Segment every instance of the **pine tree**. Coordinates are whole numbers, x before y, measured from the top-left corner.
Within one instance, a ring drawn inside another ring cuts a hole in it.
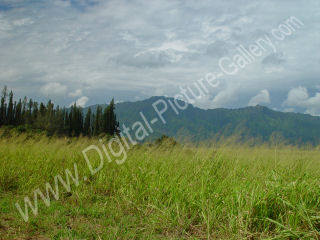
[[[0,125],[13,125],[18,126],[26,124],[32,128],[36,129],[45,130],[49,135],[56,134],[61,135],[78,136],[81,134],[88,136],[97,136],[103,133],[111,135],[118,133],[118,128],[119,124],[116,120],[114,98],[106,108],[102,109],[102,107],[98,106],[95,113],[93,113],[90,107],[84,119],[82,108],[75,104],[71,106],[70,110],[62,109],[58,106],[56,108],[50,99],[46,105],[41,102],[40,104],[26,97],[22,100],[16,101],[13,100],[13,92],[8,93],[7,87],[5,86],[2,92],[0,104]],[[9,99],[8,104],[7,103],[7,98]]]
[[[102,110],[101,106],[98,106],[96,112],[95,120],[94,125],[94,136],[98,136],[101,132],[102,134]]]
[[[38,109],[38,103],[36,102],[33,103],[32,117],[32,121],[33,125],[34,125],[37,119],[39,110]]]
[[[102,131],[107,134],[109,135],[113,135],[119,133],[118,126],[119,128],[119,124],[116,119],[115,108],[114,99],[112,99],[109,105],[104,109],[102,119]]]
[[[2,91],[1,101],[0,108],[0,126],[5,124],[6,120],[6,99],[8,94],[7,93],[7,87],[6,85]]]
[[[23,122],[25,125],[26,121],[25,122],[26,118],[27,104],[27,97],[25,96],[22,103],[22,114]]]
[[[40,103],[40,107],[39,111],[41,116],[44,117],[45,117],[46,113],[46,108],[44,104],[42,103]]]
[[[9,125],[13,125],[14,123],[14,116],[13,101],[13,93],[14,92],[10,91],[9,96],[9,100],[7,112],[7,124]]]
[[[70,131],[71,133],[70,129],[70,125],[69,116],[68,110],[67,112],[64,108],[64,132],[65,134],[70,136]]]
[[[15,111],[15,125],[22,125],[22,102],[20,98],[16,106]]]
[[[77,107],[76,110],[76,117],[77,123],[76,128],[77,126],[76,130],[77,136],[78,136],[83,133],[83,115],[82,113],[83,111],[81,107]]]
[[[46,124],[46,113],[47,111],[45,106],[41,101],[39,108],[39,109],[36,120],[35,125],[34,123],[35,128],[43,130],[45,130]]]
[[[91,136],[95,136],[95,130],[96,120],[96,116],[94,112],[91,117]]]
[[[14,100],[13,108],[12,119],[12,123],[10,124],[15,125],[16,125],[16,117],[15,113],[16,113],[17,102],[15,101]]]
[[[54,132],[59,135],[63,135],[64,133],[64,109],[62,110],[58,105],[55,111],[55,118],[54,122],[55,124],[54,128]]]
[[[51,136],[54,132],[54,105],[50,99],[47,104],[46,110],[47,109],[45,116],[45,129]]]
[[[72,136],[79,136],[83,131],[83,122],[82,109],[79,107],[77,107],[76,102],[71,108],[69,115],[70,123],[70,131]]]
[[[107,121],[107,126],[106,133],[110,134],[111,135],[118,134],[119,132],[119,124],[116,118],[115,109],[114,99],[112,99],[108,107],[107,108],[107,115],[106,113]]]
[[[110,105],[108,105],[108,106],[104,108],[102,120],[102,131],[105,133],[110,134],[110,130],[109,132],[110,126]]]
[[[91,109],[89,106],[89,108],[86,115],[84,123],[84,127],[83,132],[84,130],[84,135],[91,137],[92,133],[91,128],[92,118],[91,120],[92,116]]]
[[[32,125],[33,124],[32,117],[32,113],[33,103],[32,99],[30,99],[28,104],[27,105],[26,118],[26,122],[28,125]]]

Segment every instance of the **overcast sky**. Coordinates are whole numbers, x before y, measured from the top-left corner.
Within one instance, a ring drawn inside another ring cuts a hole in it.
[[[104,103],[114,97],[116,101],[132,101],[144,99],[156,95],[173,96],[180,91],[179,87],[189,86],[209,73],[220,73],[219,60],[224,57],[232,59],[240,45],[246,47],[267,36],[272,39],[275,49],[266,47],[261,57],[256,57],[252,63],[231,76],[225,75],[220,78],[220,85],[215,88],[209,88],[209,93],[196,102],[197,106],[204,108],[231,107],[233,108],[259,104],[283,111],[296,111],[320,116],[320,0],[266,0],[262,1],[246,0],[217,0],[211,1],[167,0],[44,0],[0,0],[0,79],[1,87],[6,85],[16,93],[17,97],[28,96],[38,100],[47,100],[51,98],[55,103],[66,106],[75,101],[84,106],[99,103]],[[304,24],[280,41],[276,41],[271,34],[272,30],[277,28],[293,15]]]

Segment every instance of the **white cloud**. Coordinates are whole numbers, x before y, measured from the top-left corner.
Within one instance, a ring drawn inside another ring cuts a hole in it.
[[[238,97],[236,93],[240,86],[239,84],[234,84],[236,85],[230,85],[228,86],[224,89],[218,92],[216,96],[213,99],[211,104],[211,108],[217,108],[224,107],[229,103],[234,100]]]
[[[50,97],[51,96],[55,97],[56,96],[62,96],[66,94],[67,90],[67,86],[61,84],[56,82],[51,82],[41,87],[41,93],[45,95]]]
[[[259,93],[255,96],[251,98],[248,104],[248,106],[255,106],[259,104],[269,104],[270,102],[270,95],[268,90],[266,89],[262,90],[261,89],[260,93]]]
[[[13,23],[14,26],[21,27],[25,25],[30,25],[34,23],[34,21],[30,18],[21,18],[23,19],[14,20]]]
[[[293,108],[287,108],[283,109],[283,112],[295,112],[295,109]]]
[[[81,97],[74,102],[72,102],[69,106],[75,105],[73,104],[76,103],[76,105],[81,107],[85,107],[85,106],[89,99],[87,96],[83,96]]]
[[[305,108],[305,113],[307,113],[311,115],[320,116],[320,92],[317,92],[314,97],[310,97],[307,89],[303,87],[299,86],[299,87],[291,89],[288,94],[287,98],[283,104],[284,106]]]
[[[272,53],[267,56],[261,61],[263,68],[264,66],[265,73],[270,74],[277,74],[281,73],[285,69],[283,66],[287,61],[285,58],[283,53]]]
[[[68,95],[71,97],[78,97],[82,95],[82,90],[81,89],[77,89],[73,92],[70,92]]]
[[[211,56],[214,57],[220,58],[226,56],[231,48],[226,42],[221,40],[218,40],[213,43],[208,45],[206,52]]]
[[[262,64],[269,65],[277,65],[275,66],[282,64],[286,62],[285,57],[284,59],[283,53],[271,53],[262,60]]]
[[[180,52],[187,52],[192,51],[186,46],[188,45],[184,42],[180,40],[175,40],[177,41],[165,42],[164,42],[158,47],[148,49],[151,51],[163,51],[172,50]]]
[[[298,88],[294,88],[289,91],[287,99],[284,104],[288,106],[294,106],[301,107],[305,107],[305,104],[306,102],[309,97],[308,91],[306,88],[299,86]]]
[[[228,88],[206,98],[200,105],[210,107],[238,107],[246,105],[248,97],[254,96],[260,90],[266,88],[274,95],[274,91],[286,92],[292,87],[303,83],[307,88],[319,82],[319,51],[316,51],[320,34],[317,30],[319,20],[318,7],[318,0],[311,0],[308,4],[298,1],[288,5],[287,1],[269,1],[262,5],[254,1],[241,0],[215,1],[204,0],[200,2],[187,1],[182,4],[180,0],[129,1],[125,0],[83,0],[77,1],[63,0],[41,1],[9,0],[1,0],[1,7],[9,8],[0,12],[0,83],[17,90],[19,97],[28,96],[36,99],[39,92],[34,89],[39,89],[47,96],[55,95],[54,100],[61,105],[66,105],[84,94],[97,104],[105,99],[107,93],[118,99],[133,100],[128,97],[138,95],[143,98],[153,93],[154,88],[165,89],[163,94],[173,96],[179,91],[178,85],[190,85],[209,72],[219,71],[217,64],[219,56],[231,57],[239,44],[247,46],[266,34],[284,20],[289,13],[304,21],[305,27],[299,29],[275,47],[284,55],[269,55],[273,52],[265,45],[268,52],[253,64],[232,78],[244,88]],[[278,96],[273,99],[279,109],[281,105]],[[76,89],[83,89],[83,93]]]

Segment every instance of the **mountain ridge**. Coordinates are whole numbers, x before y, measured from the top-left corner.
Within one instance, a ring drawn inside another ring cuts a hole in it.
[[[164,134],[178,138],[186,138],[195,142],[214,138],[229,137],[235,135],[239,136],[243,140],[254,138],[264,142],[276,137],[288,143],[293,144],[311,143],[315,145],[320,143],[320,117],[301,113],[283,112],[272,110],[267,107],[258,105],[232,109],[223,108],[209,109],[202,109],[189,104],[185,110],[179,109],[174,103],[174,99],[161,96],[154,96],[144,100],[129,102],[121,102],[116,104],[116,113],[122,129],[123,124],[128,127],[138,121],[142,121],[140,111],[149,122],[153,119],[158,118],[157,123],[152,124],[153,132],[146,140],[152,140]],[[164,107],[164,101],[167,106],[167,110],[163,114],[163,118],[166,123],[163,123],[152,104],[157,102]],[[89,106],[94,110],[99,104]],[[90,107],[85,107],[84,112]],[[185,102],[179,100],[180,104]],[[173,103],[175,108],[171,107]]]

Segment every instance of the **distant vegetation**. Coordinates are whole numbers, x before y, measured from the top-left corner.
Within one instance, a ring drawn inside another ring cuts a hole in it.
[[[311,116],[306,114],[277,112],[262,106],[248,107],[237,109],[201,109],[189,104],[187,109],[179,111],[178,116],[168,103],[168,109],[163,115],[166,121],[166,125],[159,121],[152,125],[154,132],[144,141],[153,141],[165,134],[176,139],[197,142],[212,140],[219,141],[232,136],[237,136],[239,141],[246,142],[253,139],[257,143],[280,141],[290,144],[299,145],[310,144],[315,146],[320,144],[320,117]],[[98,136],[104,134],[113,135],[119,133],[124,124],[128,127],[132,126],[136,121],[141,121],[141,111],[149,121],[158,117],[152,104],[160,99],[166,102],[173,99],[162,97],[155,97],[135,102],[126,102],[115,104],[113,99],[109,104],[95,105],[83,109],[75,104],[68,108],[55,106],[51,100],[46,103],[40,103],[26,98],[15,101],[12,92],[8,93],[6,86],[2,92],[0,107],[0,126],[9,126],[17,128],[21,132],[30,129],[34,131],[39,130],[45,131],[50,136],[54,135],[61,136]]]
[[[221,108],[204,110],[189,104],[186,110],[180,110],[178,116],[170,106],[169,101],[173,102],[173,98],[159,97],[153,97],[145,100],[134,102],[125,102],[116,104],[116,111],[120,124],[120,128],[124,124],[129,127],[136,121],[141,120],[140,111],[144,114],[149,121],[158,116],[152,106],[153,103],[160,99],[168,103],[168,109],[163,115],[166,121],[166,125],[159,121],[152,125],[154,132],[150,137],[152,141],[164,134],[179,139],[187,139],[188,141],[197,142],[215,139],[218,141],[231,136],[238,136],[239,141],[245,142],[250,139],[254,139],[256,143],[280,141],[290,144],[298,145],[309,144],[316,145],[320,144],[320,117],[313,116],[299,113],[289,113],[274,111],[266,107],[261,106],[240,108],[241,109],[225,109]]]
[[[14,126],[23,131],[27,128],[46,131],[48,135],[53,135],[78,136],[81,134],[87,136],[96,136],[104,133],[111,135],[118,133],[118,122],[116,118],[114,99],[103,109],[99,105],[93,113],[89,108],[84,117],[82,108],[77,106],[75,102],[71,108],[60,108],[58,105],[56,108],[50,99],[47,104],[41,103],[26,98],[14,102],[13,92],[8,93],[7,87],[4,87],[1,98],[0,111],[0,126]]]

